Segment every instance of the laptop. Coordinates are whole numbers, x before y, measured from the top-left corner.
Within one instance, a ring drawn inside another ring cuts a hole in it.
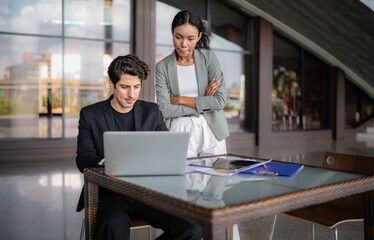
[[[113,131],[104,133],[104,146],[105,172],[107,175],[122,176],[135,176],[158,175],[183,175],[185,171],[187,156],[187,151],[189,135],[187,132],[168,132],[154,131],[150,132],[146,131],[122,132]]]

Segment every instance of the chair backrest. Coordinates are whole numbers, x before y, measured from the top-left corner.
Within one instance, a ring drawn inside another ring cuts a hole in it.
[[[343,222],[350,221],[360,221],[364,219],[365,212],[363,207],[364,195],[365,194],[361,193],[320,204],[288,212],[285,214],[330,228],[334,227]],[[343,171],[361,174],[366,174],[370,175],[374,173],[374,157],[369,157],[340,153],[330,152],[326,152],[323,162],[323,168],[334,170]]]
[[[366,193],[362,193],[353,195],[323,203],[287,212],[285,214],[316,224],[329,228],[335,228],[335,239],[337,239],[337,231],[335,227],[341,223],[356,221],[362,221],[368,215],[372,216],[371,208],[372,210],[372,204],[366,204]],[[374,157],[369,157],[340,153],[330,152],[326,152],[323,162],[323,168],[334,170],[350,172],[354,173],[372,175],[374,172]],[[369,206],[369,211],[363,207],[365,206]],[[365,226],[370,224],[364,223]]]
[[[342,153],[330,152],[326,152],[324,158],[323,164],[323,168],[335,170],[339,170],[349,172],[361,174],[367,174],[369,175],[374,174],[374,157],[355,155]],[[334,201],[334,204],[347,206],[347,210],[352,209],[357,212],[363,211],[362,204],[358,204],[363,201],[363,194],[357,194],[352,196],[347,197]],[[351,214],[347,213],[347,219],[354,219],[355,214]],[[359,211],[355,208],[361,209]]]
[[[326,151],[323,163],[323,168],[331,169],[334,170],[338,170],[355,173],[363,174],[367,174],[369,175],[374,174],[374,157],[363,156],[347,154],[343,153],[327,152]]]

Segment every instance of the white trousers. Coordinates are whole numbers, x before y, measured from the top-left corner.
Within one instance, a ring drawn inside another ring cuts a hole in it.
[[[189,132],[189,139],[187,156],[188,158],[193,157],[224,154],[226,153],[226,140],[218,141],[216,138],[205,118],[202,114],[197,117],[181,117],[173,119],[170,127],[170,131],[177,132]]]
[[[218,141],[215,136],[207,122],[204,116],[202,114],[197,117],[181,117],[173,119],[170,127],[170,131],[177,132],[189,132],[189,139],[187,156],[188,158],[193,157],[226,154],[226,140]],[[200,174],[197,176],[193,176],[190,174],[186,174],[186,188],[190,190],[196,190],[203,193],[203,195],[208,191],[206,188],[207,185],[212,176],[205,174]],[[237,224],[233,224],[233,240],[240,240],[240,238]],[[217,195],[222,195],[224,186],[216,188],[214,191],[222,191],[222,192]],[[216,202],[219,202],[216,196],[215,198]]]

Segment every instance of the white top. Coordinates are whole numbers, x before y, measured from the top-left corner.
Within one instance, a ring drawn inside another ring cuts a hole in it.
[[[198,95],[197,76],[196,78],[195,64],[188,66],[181,66],[177,65],[178,79],[179,86],[180,96],[193,97],[197,97]]]

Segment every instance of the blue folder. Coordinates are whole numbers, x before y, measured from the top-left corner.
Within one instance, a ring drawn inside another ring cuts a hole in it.
[[[301,171],[304,166],[299,164],[284,163],[276,162],[270,162],[266,164],[267,169],[262,166],[260,166],[253,168],[241,172],[239,173],[250,174],[262,175],[271,176],[283,176],[292,177],[294,176]]]

